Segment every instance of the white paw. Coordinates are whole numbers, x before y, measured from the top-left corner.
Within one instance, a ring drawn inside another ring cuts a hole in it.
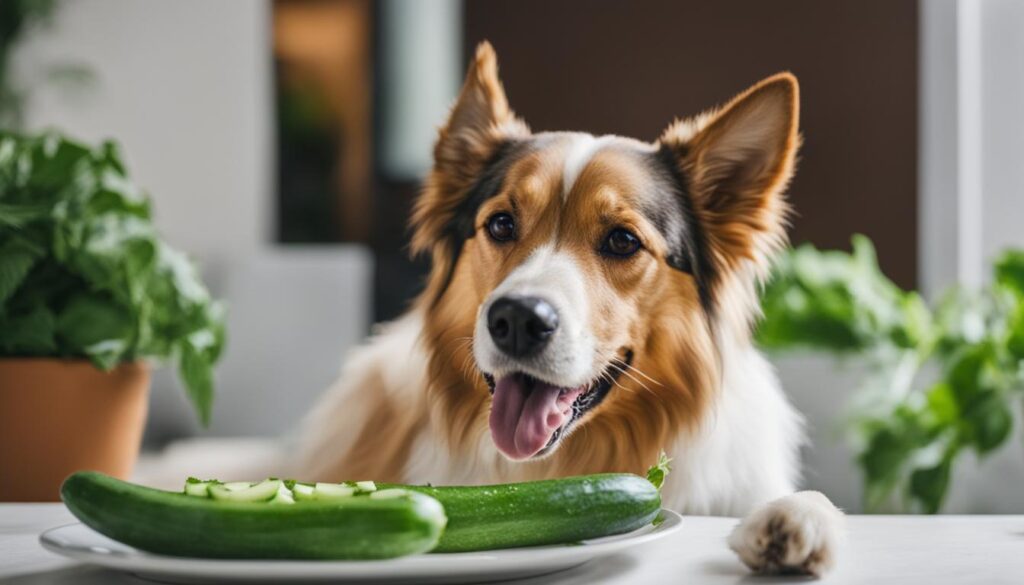
[[[834,567],[838,551],[845,534],[845,517],[822,493],[811,491],[804,491],[777,499],[755,510],[738,524],[728,538],[728,545],[752,571],[766,573],[795,573],[821,576]]]

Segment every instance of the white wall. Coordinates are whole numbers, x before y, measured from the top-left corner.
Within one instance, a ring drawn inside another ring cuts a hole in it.
[[[934,296],[952,282],[980,286],[990,278],[992,261],[1006,246],[1024,247],[1024,113],[1024,3],[1019,0],[921,0],[920,158],[920,279],[927,296]]]
[[[113,137],[122,144],[132,178],[152,192],[158,227],[172,243],[204,261],[222,261],[252,252],[267,240],[272,178],[271,123],[272,119],[269,3],[263,0],[211,2],[202,0],[79,0],[59,3],[53,28],[33,35],[19,53],[16,66],[21,78],[36,82],[47,64],[70,60],[84,64],[96,74],[94,88],[69,95],[43,84],[28,103],[27,124],[32,129],[55,126],[91,142]]]
[[[421,180],[431,168],[434,142],[437,132],[458,92],[464,72],[462,50],[462,0],[383,0],[378,3],[381,28],[386,31],[379,73],[379,82],[389,100],[379,103],[381,127],[380,167],[391,177],[409,180]]]
[[[961,228],[957,211],[960,204],[958,185],[958,75],[957,0],[919,0],[919,164],[918,168],[919,190],[919,283],[927,298],[933,298],[948,284],[957,280],[964,269],[961,265]]]
[[[982,155],[984,175],[983,184],[982,231],[982,252],[986,267],[1002,249],[1009,246],[1024,247],[1024,3],[1020,0],[985,0],[982,4],[981,22],[982,34],[981,52],[982,56]]]

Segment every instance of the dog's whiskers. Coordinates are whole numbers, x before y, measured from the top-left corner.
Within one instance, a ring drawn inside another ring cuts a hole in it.
[[[602,361],[608,361],[608,368],[613,368],[621,374],[626,376],[642,388],[654,396],[658,396],[655,392],[641,380],[631,374],[630,370],[638,371],[629,364],[621,360],[614,352],[609,356],[605,356],[598,352],[597,355]],[[625,387],[613,380],[620,389]],[[657,381],[651,380],[660,385]],[[649,376],[644,376],[649,379]]]
[[[616,358],[615,362],[617,361],[631,371],[635,372],[639,374],[649,381],[659,386],[665,386],[661,382],[653,378],[634,365],[629,363],[624,362],[620,359]]]
[[[612,386],[615,386],[625,391],[630,392],[636,392],[632,389],[630,389],[623,386],[609,373],[606,370],[599,375],[599,380],[600,380]]]
[[[629,378],[639,386],[648,392],[655,396],[656,396],[656,393],[640,380],[634,376],[625,369],[613,363],[609,363],[609,367],[616,369],[615,370]]]

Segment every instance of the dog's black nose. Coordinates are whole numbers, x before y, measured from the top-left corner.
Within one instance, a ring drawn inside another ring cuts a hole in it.
[[[501,297],[492,303],[487,316],[488,330],[496,346],[505,353],[516,358],[528,356],[537,352],[544,347],[557,328],[559,322],[558,315],[553,306],[545,300],[535,297]]]

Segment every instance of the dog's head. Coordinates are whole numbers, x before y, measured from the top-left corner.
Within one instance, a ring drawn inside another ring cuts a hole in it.
[[[498,76],[494,52],[486,42],[479,47],[460,95],[436,143],[434,168],[413,215],[413,250],[432,254],[433,270],[425,296],[427,337],[433,349],[432,377],[454,439],[471,436],[474,426],[487,420],[494,443],[511,460],[539,458],[557,451],[561,443],[576,443],[574,458],[592,459],[586,443],[601,439],[605,452],[659,448],[671,430],[699,417],[717,385],[723,338],[747,337],[756,311],[755,281],[784,241],[785,204],[782,193],[791,174],[799,139],[797,81],[787,73],[765,79],[718,110],[671,124],[655,143],[580,133],[533,133],[511,112]],[[566,439],[578,427],[588,430]]]

